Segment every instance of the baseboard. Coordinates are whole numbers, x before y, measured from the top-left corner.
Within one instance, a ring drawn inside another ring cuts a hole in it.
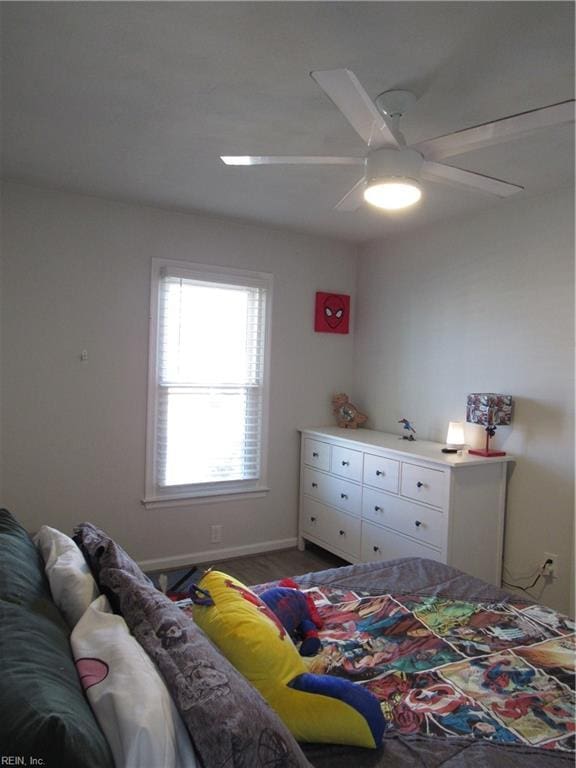
[[[297,537],[286,539],[262,542],[255,544],[190,553],[167,557],[138,561],[143,571],[157,571],[177,569],[184,566],[210,562],[215,562],[244,556],[260,554],[277,550],[293,548],[297,546]]]

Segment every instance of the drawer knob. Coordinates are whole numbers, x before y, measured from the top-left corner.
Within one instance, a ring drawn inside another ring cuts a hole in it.
[[[383,510],[383,508],[377,505],[374,507],[374,511],[377,512],[382,512]]]
[[[319,458],[319,453],[317,452],[313,452],[312,455],[313,458]]]
[[[380,470],[376,470],[376,476],[383,476],[385,475],[384,471]]]
[[[380,547],[375,545],[373,546],[373,550],[374,552],[378,552],[380,551]]]
[[[311,522],[315,522],[317,518],[315,516],[311,516],[310,519]]]
[[[416,484],[418,488],[420,488],[424,486],[424,483],[420,481],[419,480]]]
[[[312,482],[312,488],[317,488],[318,486],[318,485],[316,482]]]
[[[340,495],[341,499],[348,499],[348,495],[344,493],[341,493]]]
[[[350,464],[350,462],[345,460],[342,460],[341,463],[342,466],[349,466]]]
[[[341,529],[340,531],[339,529],[339,535],[341,536],[345,536],[345,531]]]
[[[415,521],[415,525],[418,529],[422,524],[422,522],[418,520]]]

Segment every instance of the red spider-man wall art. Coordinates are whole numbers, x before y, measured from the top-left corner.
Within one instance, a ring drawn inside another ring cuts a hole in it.
[[[322,292],[316,292],[315,317],[315,321],[314,330],[318,332],[348,334],[349,328],[350,295],[337,294]]]

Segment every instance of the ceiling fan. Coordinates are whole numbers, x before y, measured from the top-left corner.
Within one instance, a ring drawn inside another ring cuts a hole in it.
[[[346,68],[311,72],[311,76],[342,113],[368,146],[366,157],[278,156],[221,156],[221,160],[228,165],[246,166],[257,165],[351,165],[363,170],[363,175],[335,206],[339,210],[356,210],[366,201],[381,208],[390,209],[404,208],[417,202],[421,196],[420,179],[465,187],[501,197],[506,197],[522,191],[523,187],[491,177],[457,168],[437,161],[453,156],[525,135],[541,129],[574,121],[574,99],[503,118],[418,143],[408,148],[399,126],[400,118],[417,98],[408,91],[394,90],[385,92],[372,101],[353,72]]]

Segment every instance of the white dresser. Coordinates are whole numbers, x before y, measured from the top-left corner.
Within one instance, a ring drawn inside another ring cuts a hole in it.
[[[364,429],[353,430],[334,427],[302,429],[299,530],[299,545],[302,549],[306,539],[353,563],[413,556],[435,559],[499,586],[501,581],[507,469],[508,456],[490,459],[462,454],[442,454],[442,444],[417,440],[411,443],[396,435]]]

